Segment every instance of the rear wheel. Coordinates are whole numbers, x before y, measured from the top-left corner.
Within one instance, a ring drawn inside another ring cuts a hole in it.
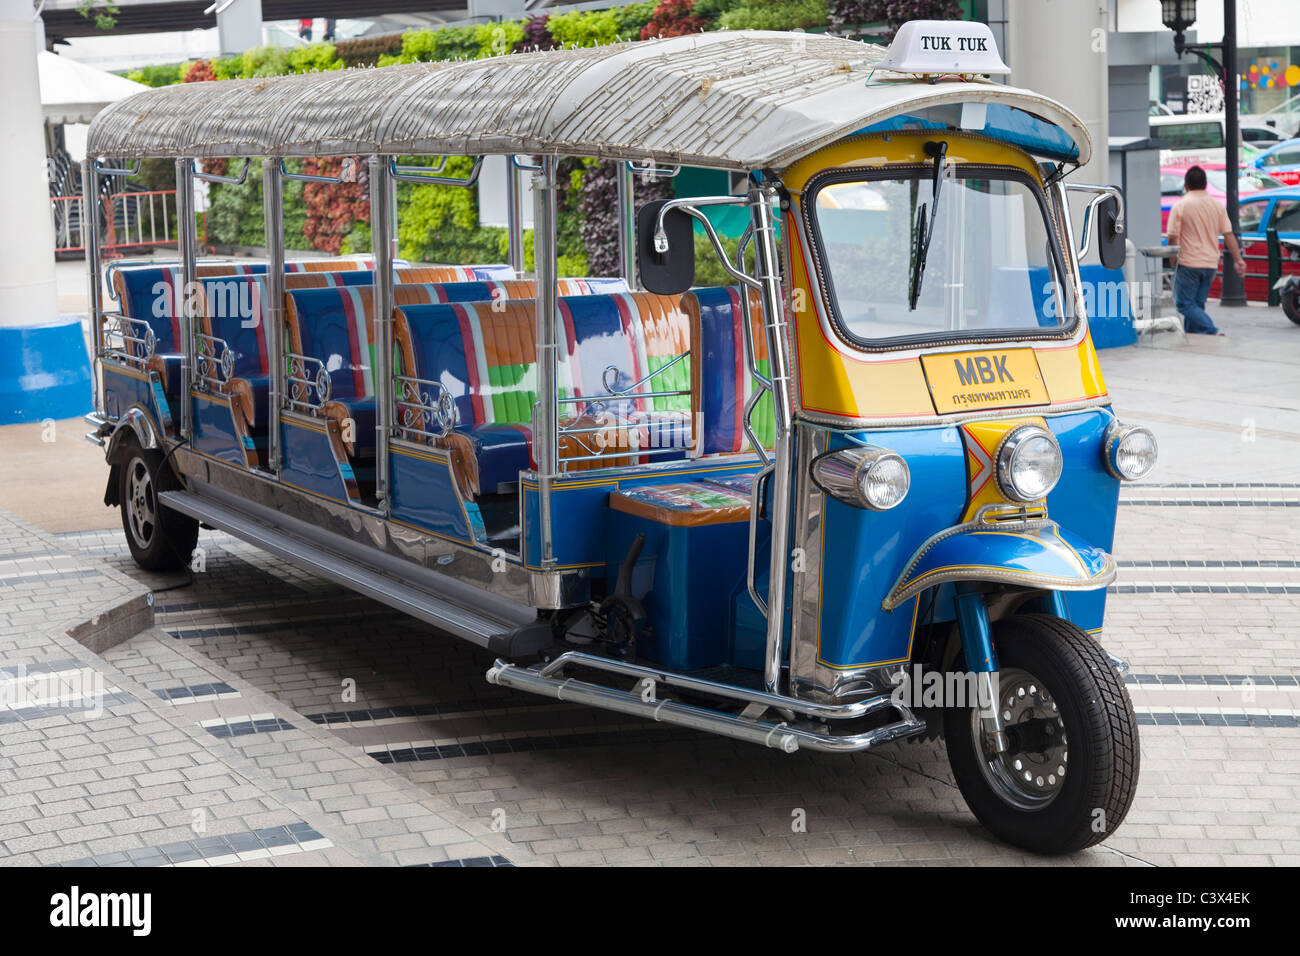
[[[945,710],[945,733],[950,764],[965,800],[981,823],[1002,840],[1034,852],[1053,854],[1073,852],[1102,841],[1118,828],[1133,801],[1139,771],[1139,746],[1135,715],[1127,691],[1107,655],[1096,641],[1072,623],[1050,616],[1021,615],[996,623],[994,633],[998,659],[997,702],[1009,747],[999,754],[985,728],[978,705]]]
[[[181,488],[180,482],[158,451],[145,449],[132,442],[119,469],[119,501],[127,543],[133,558],[141,568],[151,571],[170,571],[186,566],[197,543],[198,523],[195,519],[162,506],[158,497],[160,493]]]
[[[1290,321],[1300,326],[1300,288],[1294,288],[1281,295],[1281,303],[1284,313]]]

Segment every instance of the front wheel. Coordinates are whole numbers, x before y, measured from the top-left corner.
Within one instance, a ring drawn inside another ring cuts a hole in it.
[[[1074,624],[1051,616],[1022,614],[996,623],[994,633],[999,666],[995,688],[1008,746],[998,754],[981,718],[980,705],[947,708],[944,717],[948,756],[957,784],[973,813],[987,829],[1006,842],[1039,854],[1071,853],[1100,842],[1116,830],[1128,812],[1135,793],[1139,768],[1139,744],[1134,710],[1124,684],[1100,645]]]
[[[127,543],[133,558],[142,569],[157,572],[179,569],[187,564],[197,543],[199,523],[193,518],[162,506],[158,496],[161,492],[178,489],[182,486],[160,452],[142,448],[133,441],[119,470],[119,501]]]

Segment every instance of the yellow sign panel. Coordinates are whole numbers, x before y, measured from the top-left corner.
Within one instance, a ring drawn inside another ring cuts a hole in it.
[[[944,353],[922,356],[921,360],[936,411],[941,414],[996,408],[1041,405],[1050,401],[1033,348],[1014,348],[988,351]]]

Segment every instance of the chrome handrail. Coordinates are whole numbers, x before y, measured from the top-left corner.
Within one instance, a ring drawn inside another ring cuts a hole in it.
[[[428,439],[442,439],[454,429],[457,414],[453,396],[440,382],[415,376],[395,375],[393,380],[402,387],[394,399],[396,408],[395,420],[399,436],[410,440],[410,436],[418,435]],[[435,431],[425,428],[418,428],[406,421],[402,413],[403,409],[419,411],[421,424],[437,425],[439,430]],[[414,387],[417,394],[412,395],[409,387]],[[432,395],[425,388],[437,390]]]
[[[195,336],[197,345],[196,358],[196,378],[219,391],[223,390],[233,376],[236,354],[224,339],[196,331]]]
[[[285,358],[288,364],[288,373],[286,377],[289,387],[286,403],[296,411],[319,412],[328,401],[331,389],[331,379],[329,371],[319,359],[286,351]],[[308,377],[308,367],[315,367],[315,376]],[[314,401],[310,398],[313,390],[316,396]]]
[[[103,358],[114,360],[141,371],[146,369],[156,350],[156,336],[147,322],[118,313],[109,312],[103,314]]]

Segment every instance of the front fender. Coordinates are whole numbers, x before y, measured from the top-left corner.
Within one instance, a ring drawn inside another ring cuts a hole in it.
[[[1029,589],[1084,591],[1105,587],[1115,579],[1116,567],[1111,555],[1045,519],[1004,527],[981,521],[955,526],[930,538],[914,554],[884,600],[881,608],[890,612],[925,589],[948,582],[970,580],[1012,584]]]

